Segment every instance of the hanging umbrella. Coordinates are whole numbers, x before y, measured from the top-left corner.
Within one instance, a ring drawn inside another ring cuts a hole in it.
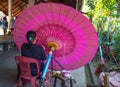
[[[21,13],[16,20],[14,28],[14,39],[17,46],[20,50],[22,44],[25,42],[27,42],[26,37],[26,35],[27,31],[32,30],[36,31],[37,33],[37,37],[38,39],[36,43],[39,45],[42,45],[46,47],[45,51],[46,51],[47,54],[50,50],[49,48],[51,45],[52,44],[56,46],[56,50],[53,53],[53,57],[67,70],[71,70],[79,68],[89,63],[93,58],[96,53],[98,46],[98,39],[96,31],[93,25],[88,19],[87,17],[86,17],[80,12],[70,7],[66,6],[62,4],[48,3],[44,3],[36,5],[35,5],[28,8]],[[57,61],[53,61],[54,69],[61,70],[62,68],[55,62]]]

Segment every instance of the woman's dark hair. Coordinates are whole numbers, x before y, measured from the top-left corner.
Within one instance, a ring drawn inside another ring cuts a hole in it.
[[[28,43],[28,48],[30,48],[30,47],[33,43],[33,42],[36,37],[36,32],[31,30],[32,31],[28,31],[26,35],[26,36]]]

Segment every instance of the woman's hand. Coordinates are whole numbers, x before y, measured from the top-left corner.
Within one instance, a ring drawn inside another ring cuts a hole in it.
[[[46,47],[42,46],[44,50],[46,49],[44,48]]]

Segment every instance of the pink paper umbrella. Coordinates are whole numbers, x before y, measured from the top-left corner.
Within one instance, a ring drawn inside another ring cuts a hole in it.
[[[67,70],[71,70],[79,68],[89,63],[94,57],[96,53],[98,46],[98,37],[95,29],[92,23],[80,12],[70,7],[66,6],[62,4],[48,3],[43,3],[41,4],[35,5],[28,8],[21,13],[18,17],[15,23],[14,36],[15,43],[16,43],[18,48],[20,49],[21,45],[25,42],[27,42],[26,37],[26,35],[27,31],[32,30],[36,31],[37,33],[37,39],[38,37],[37,43],[38,45],[42,45],[46,47],[46,54],[47,52],[47,55],[50,50],[49,48],[50,44],[52,44],[56,45],[56,49],[53,53],[54,58]],[[61,70],[62,68],[54,61],[53,60],[54,69]]]

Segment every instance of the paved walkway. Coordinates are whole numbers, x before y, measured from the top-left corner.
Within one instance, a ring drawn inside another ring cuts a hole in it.
[[[16,49],[11,49],[10,51],[2,53],[1,55],[0,53],[0,87],[13,87],[13,86],[15,83],[17,74],[17,70],[16,67],[17,69],[16,64],[14,58],[14,56],[19,55],[20,55],[20,52]],[[74,87],[86,87],[86,79],[84,67],[81,67],[81,68],[71,71],[73,77],[76,81],[76,84],[75,82]],[[60,83],[58,80],[59,83],[56,84],[58,84],[57,87],[60,87]],[[23,86],[25,87],[29,87],[30,85],[28,84],[27,86]],[[51,85],[53,85],[53,81],[52,79]],[[67,87],[69,87],[70,87],[67,82]]]

